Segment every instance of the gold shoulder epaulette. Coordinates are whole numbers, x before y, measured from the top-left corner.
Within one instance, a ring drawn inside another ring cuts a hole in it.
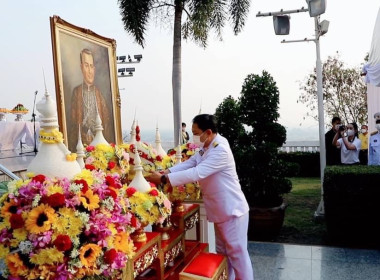
[[[220,144],[218,142],[214,142],[213,145],[214,148],[218,146]]]

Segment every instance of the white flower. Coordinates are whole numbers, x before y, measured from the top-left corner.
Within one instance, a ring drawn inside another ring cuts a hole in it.
[[[33,250],[33,246],[31,242],[29,241],[21,241],[19,245],[19,247],[20,251],[24,254],[28,254],[29,253]]]
[[[32,207],[37,207],[39,204],[40,198],[41,200],[41,195],[38,194],[36,195],[35,196],[32,203]]]

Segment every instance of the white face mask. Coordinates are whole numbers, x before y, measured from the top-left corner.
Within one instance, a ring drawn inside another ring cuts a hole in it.
[[[377,130],[380,131],[380,124],[377,124],[375,125]]]
[[[363,134],[367,132],[367,129],[361,129],[361,133],[363,133]]]
[[[348,129],[347,132],[347,136],[351,136],[355,135],[355,131],[352,129]]]
[[[205,133],[204,132],[200,135],[193,135],[193,143],[201,148],[203,148],[204,144],[205,143],[200,140],[201,136]]]

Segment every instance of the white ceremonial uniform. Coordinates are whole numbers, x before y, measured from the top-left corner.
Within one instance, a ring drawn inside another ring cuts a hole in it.
[[[216,238],[216,248],[217,252],[228,256],[229,266],[229,280],[253,280],[253,270],[247,248],[247,235],[249,215],[249,207],[240,185],[236,170],[235,162],[227,139],[217,134],[207,149],[202,149],[188,160],[180,164],[170,168],[170,172],[168,176],[171,184],[174,186],[196,181],[200,183],[204,203],[208,220],[214,223]]]
[[[369,145],[369,152],[368,165],[380,165],[380,134],[379,132],[375,134],[370,136]]]

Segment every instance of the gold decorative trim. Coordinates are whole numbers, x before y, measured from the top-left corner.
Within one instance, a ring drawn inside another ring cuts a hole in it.
[[[197,211],[196,213],[187,219],[186,218],[185,225],[185,231],[187,231],[194,227],[195,225],[199,220],[199,214]]]
[[[156,244],[148,250],[142,255],[134,262],[134,278],[135,278],[140,274],[146,270],[153,262],[158,256],[158,245]]]
[[[174,260],[179,254],[182,250],[182,240],[179,241],[179,242],[164,254],[164,267],[168,267],[167,266],[170,262],[174,261]]]

